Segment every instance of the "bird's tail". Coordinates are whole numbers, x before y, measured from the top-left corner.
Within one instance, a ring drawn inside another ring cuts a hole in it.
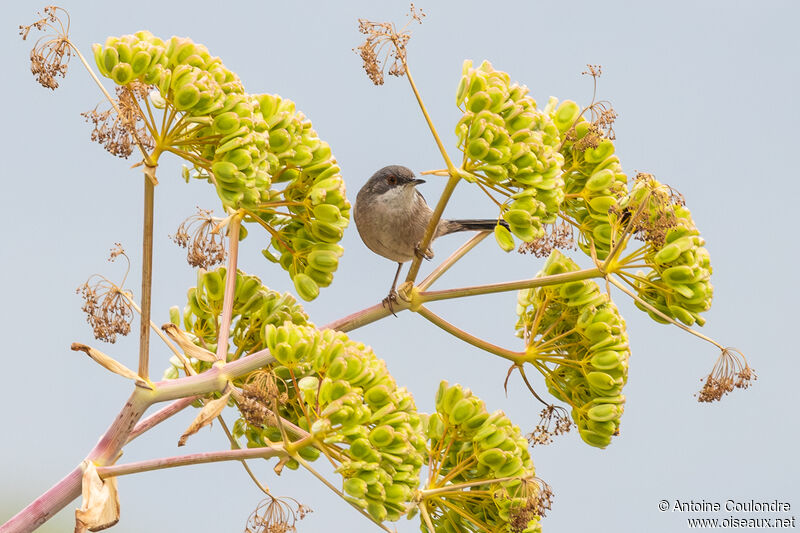
[[[460,220],[445,220],[441,221],[437,229],[437,237],[461,231],[493,231],[498,224],[508,228],[507,222],[503,220],[493,219],[464,219]]]

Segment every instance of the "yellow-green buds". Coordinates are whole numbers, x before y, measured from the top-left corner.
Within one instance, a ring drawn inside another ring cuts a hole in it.
[[[526,355],[532,360],[536,360],[548,370],[544,375],[549,391],[558,399],[572,405],[572,417],[583,440],[593,446],[604,447],[609,444],[612,436],[617,434],[624,401],[621,391],[627,379],[629,352],[625,324],[616,307],[592,280],[580,280],[519,291],[517,313],[517,334],[526,340]],[[539,277],[579,270],[574,262],[556,250],[552,252]]]
[[[528,243],[545,235],[543,224],[554,222],[564,198],[563,181],[561,177],[563,158],[558,152],[559,132],[553,120],[545,113],[537,109],[536,103],[527,93],[527,88],[511,83],[507,73],[496,71],[486,60],[476,69],[468,59],[464,64],[462,77],[457,94],[457,103],[464,113],[456,128],[460,148],[466,156],[465,171],[495,190],[502,189],[510,197],[501,209],[501,215],[509,224],[510,231],[496,230],[496,236],[501,248],[509,252],[514,246],[513,235]]]
[[[429,441],[430,463],[435,466],[436,477],[431,478],[429,488],[452,487],[449,491],[442,492],[423,498],[436,531],[507,531],[510,526],[512,510],[536,500],[539,495],[539,485],[532,482],[535,471],[528,450],[528,443],[519,430],[502,412],[488,413],[484,403],[467,389],[442,381],[436,395],[436,412],[428,417],[426,431]],[[459,513],[445,512],[452,505],[458,505]],[[472,483],[482,479],[482,484],[459,488],[459,485]]]
[[[319,288],[330,284],[341,253],[323,256],[322,261],[310,266],[306,250],[299,250],[293,241],[300,232],[309,245],[338,243],[349,220],[350,207],[336,160],[327,144],[319,139],[310,122],[291,101],[275,95],[248,95],[238,78],[203,46],[188,39],[174,37],[165,42],[146,31],[132,35],[109,38],[104,45],[94,45],[94,56],[100,72],[121,86],[136,81],[155,86],[158,100],[183,115],[175,137],[176,147],[195,168],[194,177],[212,182],[225,209],[247,209],[246,222],[258,222],[271,228],[271,246],[282,256],[281,261],[267,249],[264,255],[288,270],[301,297],[309,301],[318,295]]]

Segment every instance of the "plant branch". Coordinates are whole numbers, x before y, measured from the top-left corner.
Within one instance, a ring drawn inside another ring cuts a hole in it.
[[[476,246],[490,234],[487,230],[476,234],[472,237],[454,252],[446,259],[427,277],[417,286],[420,291],[424,291],[429,287],[453,265]]]
[[[138,422],[129,434],[127,439],[126,444],[130,442],[139,436],[187,407],[201,396],[190,396],[175,401],[151,415],[145,419]]]
[[[154,193],[154,186],[149,177],[145,174],[144,183],[144,210],[143,233],[142,274],[142,291],[140,325],[139,359],[138,374],[145,380],[149,380],[149,349],[152,277],[153,233]]]
[[[421,306],[417,312],[432,323],[449,333],[466,342],[476,347],[494,354],[518,364],[523,364],[525,355],[523,352],[517,352],[500,347],[470,334],[460,329],[429,310],[425,306]]]
[[[271,447],[225,450],[213,452],[206,452],[134,462],[120,465],[101,466],[96,469],[101,478],[107,478],[175,467],[225,461],[238,461],[255,458],[269,458],[288,455],[286,450],[279,444]]]
[[[646,308],[663,319],[685,331],[714,345],[724,352],[725,348],[721,344],[707,336],[675,320],[656,308],[646,301],[641,298],[626,287],[612,276],[608,275],[606,279],[610,283],[629,296]]]
[[[218,360],[225,362],[227,359],[230,329],[232,318],[235,290],[237,270],[239,236],[241,223],[243,212],[238,212],[232,216],[228,225],[229,245],[228,260],[226,272],[226,281],[220,327],[218,336],[217,349],[216,355]]]
[[[457,169],[449,157],[423,102],[409,69],[404,56],[403,63],[405,73],[430,130],[445,161],[450,176],[434,210],[422,240],[419,245],[420,251],[426,251],[433,238],[441,216],[460,178]],[[419,271],[422,259],[422,254],[418,254],[413,260],[406,278],[406,282],[414,282]]]
[[[551,285],[599,277],[603,277],[603,272],[598,268],[590,268],[576,271],[515,281],[435,291],[420,292],[418,296],[421,303],[471,296],[496,293]]]

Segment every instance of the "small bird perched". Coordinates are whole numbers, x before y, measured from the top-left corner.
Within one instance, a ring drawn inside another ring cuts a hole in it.
[[[367,247],[375,253],[398,263],[398,267],[387,301],[391,310],[391,303],[396,297],[395,288],[403,263],[413,259],[418,253],[427,259],[433,258],[433,253],[429,246],[424,252],[418,249],[433,212],[415,186],[426,181],[415,177],[414,173],[406,167],[398,165],[391,165],[378,170],[366,183],[358,193],[353,214],[359,234]],[[441,218],[432,239],[455,232],[466,231],[491,231],[499,224],[505,225],[505,221],[494,219],[445,220]]]

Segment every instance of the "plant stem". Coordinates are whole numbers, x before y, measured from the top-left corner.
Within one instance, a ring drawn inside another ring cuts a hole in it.
[[[453,265],[476,246],[490,234],[487,230],[476,234],[454,252],[446,259],[427,277],[417,286],[420,291],[424,291],[429,287]]]
[[[518,364],[522,364],[524,361],[525,354],[506,349],[474,336],[460,329],[448,322],[422,305],[417,312],[431,322],[447,332],[472,345]]]
[[[286,451],[280,444],[273,447],[225,450],[212,452],[206,452],[134,462],[120,465],[103,466],[96,468],[101,478],[107,478],[175,467],[225,461],[238,461],[255,458],[268,458],[287,455]]]
[[[602,271],[598,268],[589,268],[576,271],[515,281],[435,291],[419,292],[420,302],[429,302],[462,297],[511,291],[557,284],[599,277],[603,277]]]
[[[321,327],[321,329],[331,329],[343,332],[348,332],[369,324],[390,315],[391,311],[380,303],[367,308],[342,318],[333,321]],[[393,305],[395,313],[409,308],[409,303],[399,298]]]
[[[437,227],[445,207],[449,200],[460,178],[455,167],[446,150],[427,111],[405,60],[403,59],[405,73],[430,130],[445,161],[450,176],[434,210],[422,240],[419,244],[419,249],[423,252],[427,249],[434,236]],[[422,259],[422,254],[418,254],[413,260],[406,278],[407,282],[413,283],[419,271]]]
[[[229,245],[228,260],[226,272],[226,281],[220,327],[218,336],[217,349],[216,355],[218,360],[225,362],[227,358],[230,331],[235,293],[236,277],[237,273],[238,251],[239,236],[242,217],[244,213],[238,212],[232,217],[228,226],[229,240]]]
[[[143,233],[142,274],[142,289],[140,327],[139,359],[138,374],[143,380],[149,380],[149,347],[151,304],[152,274],[153,236],[154,192],[154,186],[151,180],[145,175],[144,180],[144,210]]]
[[[675,320],[656,308],[646,301],[641,298],[626,287],[612,276],[608,275],[606,279],[612,284],[646,308],[663,319],[685,331],[714,345],[721,350],[726,350],[720,343],[681,323]]]
[[[191,403],[200,398],[200,396],[190,396],[175,401],[146,418],[137,423],[128,436],[126,444],[170,417],[188,407]]]

